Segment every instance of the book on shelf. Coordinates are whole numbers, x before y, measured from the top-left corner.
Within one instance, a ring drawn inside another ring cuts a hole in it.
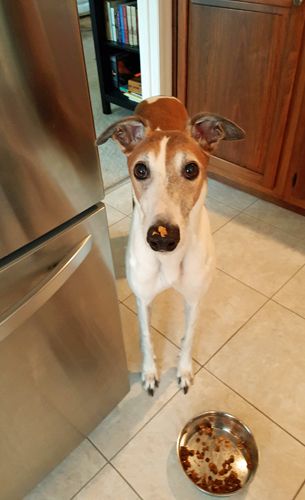
[[[138,55],[134,53],[116,50],[110,54],[110,58],[112,78],[112,83],[114,88],[118,89],[123,93],[131,91],[140,95],[141,94],[140,71],[140,63]]]
[[[136,1],[108,0],[105,3],[105,13],[106,35],[108,40],[118,43],[127,44],[131,46],[138,46],[138,26],[137,3]]]
[[[130,100],[134,102],[136,102],[138,103],[142,101],[142,96],[128,91],[123,94]]]
[[[136,94],[141,95],[142,91],[141,84],[141,76],[134,75],[131,79],[128,80],[128,91]]]

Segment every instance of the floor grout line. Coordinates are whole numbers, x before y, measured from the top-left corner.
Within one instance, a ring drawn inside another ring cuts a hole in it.
[[[69,498],[69,500],[73,500],[90,482],[106,467],[109,464],[108,459],[105,464],[90,478],[87,482],[83,484],[81,488]]]
[[[87,441],[93,446],[100,455],[102,455],[103,458],[107,461],[109,460],[107,458],[102,452],[95,444],[90,438],[89,436],[86,436]]]
[[[222,345],[216,350],[202,366],[204,368],[206,368],[206,366],[219,352],[225,346],[244,328],[254,317],[257,313],[271,301],[271,299],[267,298],[267,300],[249,317]]]
[[[133,295],[133,292],[131,292],[127,297],[122,300],[119,299],[119,302],[124,305],[126,305],[125,302],[127,300]]]
[[[152,328],[159,334],[168,341],[175,347],[181,351],[181,347],[175,343],[172,339],[169,338],[157,328],[150,323],[149,326]],[[123,302],[122,304],[131,312],[138,318],[138,314],[133,309]],[[202,364],[195,359],[193,360],[197,362],[197,363],[201,365]]]
[[[305,263],[303,264],[302,264],[300,268],[291,275],[289,279],[282,285],[281,286],[270,298],[273,299],[277,293],[283,289],[296,275],[297,274],[305,267]]]
[[[246,210],[259,200],[257,200],[245,208],[241,209],[237,209],[237,208],[220,201],[215,198],[212,197],[214,200],[219,202],[228,207],[233,209],[238,210],[238,213],[235,215],[222,226],[216,229],[212,234],[215,234],[230,222],[241,215],[245,215],[255,220],[271,227],[292,238],[297,242],[303,244],[305,243],[305,240],[296,236],[277,226],[268,222],[262,218],[253,215],[247,212],[248,211]]]
[[[283,427],[277,422],[271,418],[268,414],[261,410],[250,401],[232,387],[227,383],[216,375],[205,366],[203,366],[201,370],[205,370],[216,379],[224,385],[242,399],[248,404],[260,413],[275,425],[288,435],[295,441],[299,443],[301,446],[305,448],[305,443],[304,443],[296,437],[289,432],[288,430]]]
[[[303,316],[287,306],[279,302],[275,299],[270,299],[271,301],[272,302],[276,304],[290,312],[295,315],[299,317],[300,319],[305,320],[304,316]]]
[[[264,293],[250,285],[242,281],[238,278],[230,274],[226,271],[216,265],[216,270],[217,270],[223,273],[227,276],[235,280],[241,284],[245,286],[251,290],[255,292],[268,299],[270,299],[273,297],[270,297]],[[276,291],[275,293],[277,293]]]
[[[213,231],[211,227],[211,232],[212,236],[218,231],[220,230],[230,222],[236,217],[242,213],[243,212],[239,212],[239,213],[229,218],[220,226],[216,229],[214,230]],[[207,208],[208,216],[209,217],[210,217],[210,213],[208,209]]]
[[[250,204],[243,208],[231,205],[231,204],[225,201],[223,201],[223,199],[216,198],[216,197],[209,193],[209,185],[207,190],[207,195],[206,197],[216,201],[228,207],[229,208],[237,210],[241,212],[242,212],[251,206],[258,201],[258,198],[254,199],[256,200],[250,203]],[[241,191],[237,190],[235,191],[239,192]],[[220,183],[223,185],[225,184]],[[207,183],[209,184],[209,182]],[[232,189],[234,189],[233,187]]]
[[[242,324],[215,352],[205,361],[203,363],[199,360],[192,356],[192,360],[198,364],[203,367],[224,347],[244,326],[265,306],[271,299],[260,292],[245,284],[239,280],[238,281],[242,284],[259,294],[266,299],[262,305],[244,322]],[[150,324],[150,328],[151,327],[175,347],[181,351],[181,346],[177,344],[164,333],[154,326],[155,325]],[[120,302],[132,312],[137,316],[136,312],[124,302]],[[236,279],[226,273],[220,269],[217,269],[233,279]]]
[[[144,500],[132,485],[122,474],[112,463],[109,463],[109,464],[119,475],[128,485],[134,492],[140,500]]]
[[[111,193],[112,193],[116,190],[128,184],[130,184],[130,179],[128,175],[128,173],[126,177],[127,178],[122,179],[116,183],[106,188],[105,189],[104,191],[106,196]]]
[[[298,495],[301,491],[304,486],[305,488],[305,479],[299,488],[296,493],[293,497],[292,500],[296,500]]]
[[[247,209],[245,209],[241,211],[243,213],[251,218],[264,223],[265,224],[270,226],[291,237],[297,241],[301,243],[305,243],[305,240],[296,236],[293,234],[284,229],[269,222],[262,218],[261,218],[249,213],[246,211]],[[248,207],[246,208],[249,208],[251,205]]]
[[[180,391],[182,389],[177,389],[175,393],[165,402],[164,403],[149,419],[148,421],[144,423],[142,427],[137,430],[135,434],[131,437],[130,438],[109,460],[109,461],[113,466],[112,462],[117,456],[144,428],[162,411],[174,398]],[[147,397],[152,397],[148,395],[147,393]]]
[[[109,228],[115,224],[122,221],[125,218],[129,216],[127,216],[113,207],[111,205],[111,208],[119,212],[122,216],[122,217],[114,222],[110,223],[109,222],[107,212],[107,205],[106,208],[106,212],[108,224],[108,228]]]
[[[212,232],[212,236],[213,236],[219,231],[222,229],[236,218],[242,214],[242,211],[240,211],[231,218],[225,222],[222,226],[218,228],[214,231],[213,232],[211,231]],[[209,217],[209,213],[208,211],[208,215]]]
[[[123,212],[112,205],[111,205],[107,202],[103,201],[106,207],[106,214],[107,212],[107,206],[120,213],[121,215],[122,213],[122,218],[115,222],[111,224],[108,224],[108,227],[110,227],[122,220],[124,218],[131,217],[132,213],[131,211],[129,214],[127,214],[124,212]]]

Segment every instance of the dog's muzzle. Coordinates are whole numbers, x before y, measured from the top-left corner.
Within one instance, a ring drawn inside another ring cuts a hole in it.
[[[175,225],[165,224],[164,222],[160,222],[150,227],[147,233],[147,241],[150,246],[154,251],[163,252],[169,252],[174,250],[177,246],[180,240],[180,232],[179,227]]]

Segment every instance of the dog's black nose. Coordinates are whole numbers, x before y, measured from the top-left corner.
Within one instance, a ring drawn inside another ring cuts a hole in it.
[[[150,227],[147,233],[147,241],[151,247],[154,251],[167,252],[173,251],[177,246],[180,240],[180,234],[179,227],[174,225],[167,224],[160,222]]]

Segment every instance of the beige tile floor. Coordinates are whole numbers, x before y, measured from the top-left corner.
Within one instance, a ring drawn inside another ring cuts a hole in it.
[[[167,291],[155,300],[152,317],[152,330],[161,376],[160,386],[153,399],[143,392],[140,381],[140,353],[135,302],[125,278],[124,255],[132,212],[130,183],[126,183],[107,194],[106,200],[126,350],[130,374],[131,391],[78,448],[27,496],[25,500],[131,500],[141,498],[145,500],[188,500],[206,498],[182,475],[175,453],[175,440],[180,429],[187,419],[205,410],[222,409],[231,412],[248,424],[255,434],[260,452],[260,465],[255,478],[246,491],[235,495],[236,499],[259,500],[305,500],[305,218],[211,180],[207,203],[218,256],[217,272],[209,293],[202,303],[194,350],[195,383],[186,397],[177,389],[175,374],[183,320],[181,299],[174,291]]]

